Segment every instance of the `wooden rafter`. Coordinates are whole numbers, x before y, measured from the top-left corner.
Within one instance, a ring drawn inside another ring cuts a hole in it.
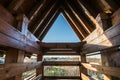
[[[33,18],[38,12],[42,7],[46,1],[47,0],[42,0],[38,1],[38,2],[31,10],[28,15],[29,20],[31,21]]]
[[[100,10],[93,6],[91,2],[91,0],[77,0],[75,1],[80,2],[84,5],[94,18],[95,18],[100,11]]]
[[[57,2],[57,1],[53,3],[55,4],[53,4],[48,8],[49,10],[48,11],[46,10],[47,11],[45,15],[44,13],[44,16],[41,16],[41,21],[37,24],[35,30],[34,28],[33,34],[34,34],[38,31],[40,31],[38,29],[40,28],[41,24],[43,24],[46,18],[49,17],[49,13],[50,15],[52,11],[53,15],[54,13],[57,8],[56,9],[57,5],[56,6]],[[53,13],[53,11],[54,11],[54,12]]]
[[[18,10],[25,0],[13,0],[9,6],[8,7],[9,11],[12,13],[14,13]]]
[[[83,40],[84,38],[79,32],[77,28],[76,29],[76,25],[73,23],[72,22],[71,18],[69,18],[69,17],[63,10],[61,11],[68,22],[73,30],[76,34],[80,40]]]
[[[89,14],[89,13],[85,7],[83,9],[83,5],[79,2],[81,1],[78,0],[74,1],[74,2],[76,6],[76,11],[79,16],[80,14],[79,18],[81,16],[82,21],[84,21],[84,23],[89,29],[93,29],[90,31],[93,31],[96,27],[95,23],[91,20],[91,16],[93,15]],[[74,9],[75,11],[75,7],[71,4]],[[88,25],[87,26],[87,24],[88,24]]]
[[[52,16],[54,16],[58,10],[57,8],[59,7],[59,4],[56,4],[49,12],[44,18],[39,26],[39,27],[34,34],[35,34],[35,36],[39,38],[39,35],[44,32],[45,27],[47,23],[51,20]]]
[[[69,4],[70,3],[66,2],[66,6],[71,10],[73,14],[75,14],[76,19],[80,21],[79,22],[84,29],[89,33],[91,32],[88,28],[83,22],[79,16],[75,11]]]
[[[28,26],[30,26],[28,28],[32,33],[35,27],[33,26],[41,21],[39,19],[41,18],[39,17],[43,15],[41,14],[46,14],[44,11],[46,7],[47,7],[50,2],[50,0],[49,1],[45,0],[41,5],[40,8],[35,15],[34,14],[30,21]],[[47,6],[44,6],[45,5]],[[49,9],[49,8],[48,7],[48,9]]]
[[[75,18],[74,20],[73,14],[70,13],[67,9],[63,9],[63,10],[65,13],[69,18],[75,26],[76,28],[82,36],[84,39],[87,35],[84,31],[83,29],[79,29],[81,28],[78,23],[78,20],[77,22]]]
[[[49,23],[46,23],[44,30],[40,33],[38,38],[41,42],[42,40],[49,30],[54,22],[58,16],[60,12],[61,11],[57,10],[56,11],[49,21],[47,22]]]
[[[73,13],[73,15],[74,13],[76,17],[83,26],[88,33],[91,33],[93,31],[94,27],[90,25],[89,24],[84,18],[81,14],[80,15],[78,9],[74,6],[72,5],[74,4],[70,4],[72,3],[68,1],[67,3],[66,1],[66,4],[69,8],[69,10],[70,8]]]

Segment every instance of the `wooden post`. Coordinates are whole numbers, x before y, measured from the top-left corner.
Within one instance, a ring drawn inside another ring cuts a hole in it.
[[[17,49],[13,48],[9,48],[6,53],[5,63],[22,63],[24,60],[24,51],[21,51]],[[18,75],[8,79],[6,80],[22,80],[22,74]]]
[[[116,63],[120,60],[119,56],[119,52],[115,51],[114,52],[110,52],[103,50],[105,51],[101,51],[102,64],[103,66],[112,67],[120,67],[117,65],[120,65],[119,63]],[[104,80],[119,80],[120,78],[118,78],[105,74],[104,75]],[[117,60],[117,61],[116,62],[116,60]]]
[[[87,69],[82,66],[81,67],[81,76],[82,80],[85,80],[85,76],[87,76]],[[81,63],[86,63],[86,55],[85,54],[81,54]]]
[[[41,75],[41,79],[43,76],[43,69],[44,69],[43,65],[41,66],[36,69],[36,73],[37,75],[35,76]],[[43,57],[43,55],[41,53],[37,55],[37,61],[42,61]]]
[[[105,66],[109,66],[108,53],[107,55],[105,51],[103,51],[105,52],[101,51],[101,55],[102,65]],[[104,80],[112,80],[112,79],[110,75],[104,74]]]

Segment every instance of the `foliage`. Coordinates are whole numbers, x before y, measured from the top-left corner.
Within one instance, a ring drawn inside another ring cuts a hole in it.
[[[58,66],[54,66],[50,67],[47,67],[49,68],[45,71],[44,75],[51,76],[67,76],[67,74],[68,74],[66,70],[62,69]]]

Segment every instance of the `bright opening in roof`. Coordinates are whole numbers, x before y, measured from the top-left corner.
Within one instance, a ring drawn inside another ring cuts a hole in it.
[[[58,18],[56,20],[53,25],[52,25],[50,29],[42,41],[43,42],[49,42],[54,43],[55,42],[59,43],[64,42],[80,42],[79,38],[77,36],[74,31],[73,31],[71,27],[65,18],[62,14],[63,13],[59,14]]]

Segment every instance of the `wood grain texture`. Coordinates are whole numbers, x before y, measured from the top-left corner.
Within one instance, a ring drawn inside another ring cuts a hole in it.
[[[1,65],[0,66],[0,80],[10,78],[8,77],[12,77],[22,73],[26,71],[34,69],[41,65],[41,62],[37,62],[35,63],[9,63]]]

